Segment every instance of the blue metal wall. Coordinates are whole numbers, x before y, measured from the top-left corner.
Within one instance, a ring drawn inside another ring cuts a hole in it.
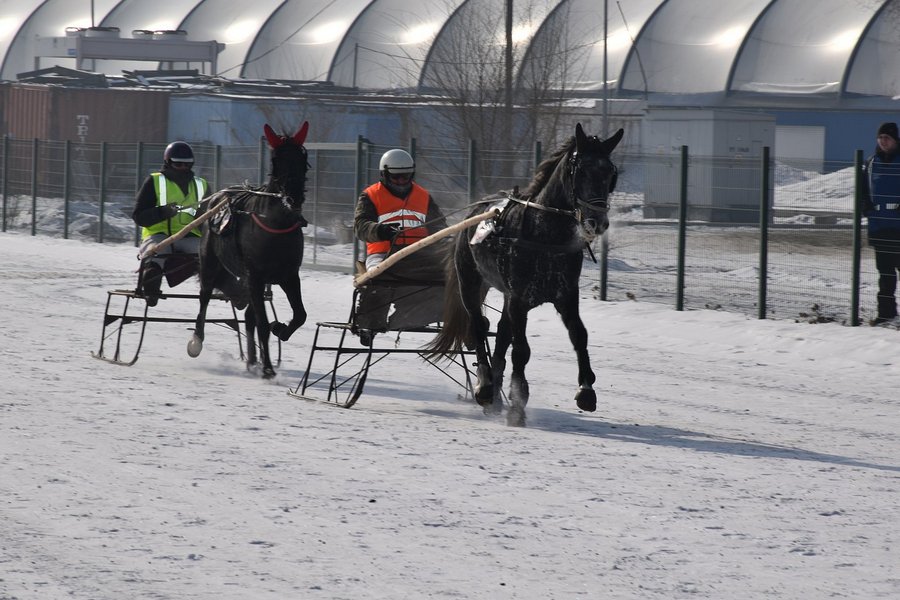
[[[197,95],[172,97],[170,106],[168,128],[170,139],[182,139],[224,146],[257,144],[262,135],[263,125],[267,123],[277,131],[293,132],[305,119],[310,122],[309,142],[354,143],[360,134],[378,144],[395,145],[408,138],[403,125],[402,108],[386,105],[352,105],[302,98],[244,98]]]
[[[824,158],[826,162],[848,163],[853,161],[856,149],[862,149],[867,156],[874,151],[877,128],[884,121],[900,122],[900,113],[844,111],[805,111],[770,111],[776,116],[776,125],[795,126],[824,126],[826,130]]]

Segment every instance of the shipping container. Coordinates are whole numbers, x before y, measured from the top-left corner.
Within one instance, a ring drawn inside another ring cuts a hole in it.
[[[163,143],[167,140],[169,101],[169,91],[132,88],[78,88],[33,84],[12,84],[4,91],[3,106],[4,134],[19,139],[37,139],[83,143],[111,142],[116,143],[142,142]]]

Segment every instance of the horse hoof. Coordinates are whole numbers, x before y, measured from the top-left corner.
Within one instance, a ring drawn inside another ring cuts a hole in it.
[[[494,402],[483,404],[483,413],[487,416],[491,416],[498,415],[502,413],[502,402],[494,401]]]
[[[588,412],[595,412],[597,405],[596,392],[590,388],[583,388],[575,395],[576,403],[579,409]]]
[[[483,407],[490,407],[493,402],[493,386],[484,386],[480,387],[476,386],[475,391],[475,399],[478,404]]]
[[[203,345],[203,340],[194,335],[188,343],[187,348],[187,352],[190,357],[195,358],[201,353]]]
[[[262,375],[263,379],[270,379],[275,377],[276,376],[276,372],[271,368],[266,368],[265,370],[264,368]]]
[[[511,407],[507,415],[507,425],[513,427],[526,427],[526,418],[524,408],[518,407]]]

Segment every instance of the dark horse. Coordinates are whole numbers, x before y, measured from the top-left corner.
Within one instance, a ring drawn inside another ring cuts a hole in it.
[[[527,313],[545,302],[551,302],[561,317],[577,355],[579,389],[575,397],[577,405],[583,411],[596,411],[595,376],[590,366],[587,348],[587,333],[579,314],[579,283],[585,244],[608,228],[608,197],[616,184],[617,170],[609,156],[625,134],[621,129],[606,141],[585,134],[579,122],[571,139],[539,165],[529,187],[521,194],[502,194],[486,198],[471,216],[483,210],[485,202],[503,210],[487,229],[483,223],[460,232],[448,264],[443,328],[428,348],[430,358],[474,346],[477,358],[476,400],[488,412],[500,412],[502,405],[501,389],[507,351],[512,344],[512,368],[507,419],[509,425],[524,426],[529,389],[524,370],[532,352],[526,338]],[[504,294],[503,310],[497,328],[493,356],[489,359],[487,343],[488,324],[482,313],[482,304],[491,286]]]
[[[220,220],[217,216],[204,224],[200,253],[200,307],[193,336],[188,345],[188,354],[193,357],[199,355],[202,347],[207,306],[214,288],[223,292],[238,309],[249,303],[244,317],[248,343],[248,369],[258,362],[253,329],[257,330],[264,377],[269,378],[275,375],[268,347],[270,329],[280,340],[286,341],[306,321],[307,315],[302,300],[299,274],[304,246],[302,227],[308,224],[302,215],[308,162],[304,145],[309,125],[305,122],[293,136],[277,135],[267,123],[264,132],[271,150],[271,172],[269,182],[261,187],[231,188],[218,192],[209,199],[208,206],[212,207],[227,199],[227,205]],[[268,323],[264,302],[265,284],[278,284],[286,295],[292,310],[292,316],[288,325],[278,322]]]

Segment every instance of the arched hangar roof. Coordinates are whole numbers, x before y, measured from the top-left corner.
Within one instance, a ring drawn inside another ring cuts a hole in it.
[[[748,0],[738,3],[715,0],[630,0],[626,2],[587,0],[515,0],[513,22],[517,82],[535,76],[549,56],[566,56],[549,80],[571,92],[590,93],[607,88],[618,94],[702,94],[714,92],[804,96],[851,94],[900,97],[900,0]],[[459,57],[459,46],[476,24],[495,45],[504,41],[504,0],[167,0],[96,0],[90,3],[67,0],[0,0],[0,78],[8,80],[34,68],[50,40],[65,36],[67,28],[117,27],[125,38],[135,31],[182,30],[194,41],[216,40],[225,46],[217,61],[217,74],[232,78],[323,81],[366,90],[415,90],[430,87],[446,73],[449,57]],[[98,61],[94,68],[111,74],[156,66],[141,61]],[[43,63],[67,66],[65,58],[44,58]],[[473,62],[456,62],[456,67],[484,68]]]

